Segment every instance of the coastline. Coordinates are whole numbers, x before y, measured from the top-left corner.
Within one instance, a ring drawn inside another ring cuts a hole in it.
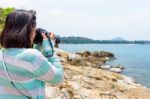
[[[135,81],[149,88],[150,88],[150,71],[149,73],[150,67],[150,61],[149,63],[150,55],[147,53],[150,53],[150,46],[146,45],[129,45],[125,44],[119,45],[115,44],[111,45],[103,44],[85,44],[87,45],[81,44],[77,45],[75,44],[71,45],[73,44],[67,45],[68,44],[64,45],[60,45],[60,49],[62,49],[66,51],[74,53],[79,52],[86,50],[93,52],[94,51],[103,51],[103,50],[111,52],[115,54],[116,58],[114,61],[110,61],[106,63],[109,64],[111,66],[121,65],[125,67],[125,70],[123,70],[122,74],[124,74],[135,79]]]
[[[101,68],[102,65],[103,67],[108,59],[110,59],[114,58],[113,54],[109,52],[90,52],[86,51],[84,52],[72,53],[59,49],[55,49],[55,50],[61,61],[63,65],[65,77],[64,83],[62,85],[55,87],[56,86],[47,85],[46,90],[47,95],[47,99],[51,98],[52,99],[62,97],[66,99],[72,99],[70,98],[77,99],[132,99],[149,99],[150,97],[150,89],[147,88],[135,82],[133,78],[120,74],[117,70],[117,74],[115,71],[110,71],[110,69],[106,64],[106,68]],[[120,70],[122,70],[121,68],[120,66]]]

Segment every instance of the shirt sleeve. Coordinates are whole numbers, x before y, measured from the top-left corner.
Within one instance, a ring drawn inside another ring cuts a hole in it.
[[[33,48],[36,49],[40,51],[41,49],[39,45],[37,44],[33,44]]]
[[[54,52],[53,51],[51,45],[50,47],[50,43],[48,39],[43,39],[43,40],[42,44],[38,45],[40,44],[33,44],[33,48],[38,50],[42,52],[44,56],[48,58],[52,56]],[[53,46],[53,42],[51,41],[52,46]]]
[[[48,83],[55,84],[59,84],[63,82],[64,76],[63,69],[61,64],[59,60],[56,55],[55,53],[52,57],[50,57],[46,58],[41,52],[37,50],[37,52],[36,52],[37,54],[34,54],[32,58],[32,64],[36,67],[38,68],[34,71],[33,72],[33,76],[37,79],[41,80]]]
[[[41,55],[36,56],[36,58],[32,63],[33,65],[38,67],[34,72],[33,70],[33,74],[36,78],[37,79],[41,80],[48,83],[54,84],[58,84],[63,82],[64,76],[63,69],[60,63],[59,64],[59,60],[55,56],[51,57],[51,60],[53,60],[53,62],[51,62],[41,54]]]

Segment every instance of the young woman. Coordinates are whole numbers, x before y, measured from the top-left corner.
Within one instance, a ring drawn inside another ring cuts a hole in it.
[[[0,99],[45,99],[45,83],[56,84],[63,82],[63,70],[61,64],[59,60],[55,54],[51,57],[45,57],[39,50],[35,49],[32,48],[33,41],[36,34],[35,29],[36,31],[36,18],[35,14],[29,11],[23,10],[17,10],[7,15],[5,26],[1,34],[0,41],[3,48],[0,52]],[[49,42],[45,34],[43,32],[42,34],[43,40],[42,44],[43,52],[46,51],[50,51],[50,47]]]

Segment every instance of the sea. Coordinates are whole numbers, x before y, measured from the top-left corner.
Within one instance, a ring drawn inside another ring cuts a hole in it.
[[[116,59],[110,62],[108,63],[113,66],[120,65],[124,66],[125,68],[122,74],[132,77],[136,82],[146,87],[150,88],[150,44],[60,44],[59,47],[60,49],[68,51],[74,53],[87,50],[88,51],[108,51],[114,53]]]

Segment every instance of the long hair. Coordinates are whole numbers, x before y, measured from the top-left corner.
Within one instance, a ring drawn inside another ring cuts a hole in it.
[[[11,13],[7,16],[4,28],[2,31],[2,33],[0,37],[0,42],[2,46],[2,47],[7,48],[31,48],[32,46],[32,44],[31,37],[35,27],[36,27],[36,18],[35,13],[31,12],[32,11],[21,10],[17,10]]]

